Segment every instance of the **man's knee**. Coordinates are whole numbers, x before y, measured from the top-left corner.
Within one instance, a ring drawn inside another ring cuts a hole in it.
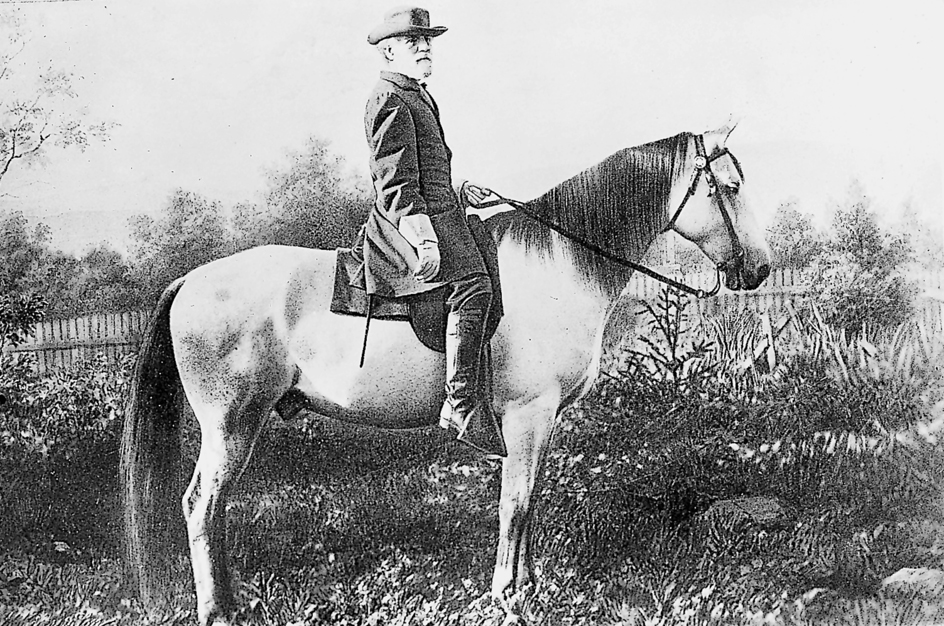
[[[491,278],[485,274],[476,274],[461,279],[450,284],[451,290],[447,302],[453,310],[457,309],[468,303],[473,303],[477,305],[486,307],[490,304],[493,293]]]

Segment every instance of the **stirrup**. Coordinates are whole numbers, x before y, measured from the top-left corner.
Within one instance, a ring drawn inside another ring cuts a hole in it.
[[[453,409],[448,400],[444,403],[440,416],[439,424],[441,428],[448,429],[455,427],[458,431],[457,440],[483,453],[489,458],[502,458],[507,457],[507,450],[497,418],[490,408],[483,410],[481,404],[465,412]]]

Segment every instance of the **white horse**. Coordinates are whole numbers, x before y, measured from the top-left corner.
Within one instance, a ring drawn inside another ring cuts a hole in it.
[[[161,599],[160,554],[168,539],[166,512],[176,510],[175,478],[181,473],[179,442],[182,390],[201,428],[200,452],[183,504],[201,624],[227,624],[236,609],[226,557],[225,501],[249,460],[257,437],[278,401],[288,392],[305,397],[314,411],[339,420],[385,428],[411,428],[435,423],[444,395],[444,357],[420,344],[408,323],[374,320],[363,367],[358,367],[365,320],[329,312],[335,269],[335,252],[265,245],[199,267],[169,286],[162,295],[139,354],[120,450],[128,565],[145,603]],[[658,235],[669,227],[696,244],[720,268],[730,289],[755,289],[769,274],[769,252],[745,197],[741,167],[724,146],[731,129],[727,127],[699,135],[688,133],[621,151],[517,210],[495,214],[485,222],[498,244],[505,314],[492,341],[495,410],[500,416],[509,454],[503,461],[498,545],[491,594],[504,599],[532,577],[530,545],[532,502],[536,479],[559,412],[584,392],[597,375],[605,319],[633,270],[614,259],[637,261]]]

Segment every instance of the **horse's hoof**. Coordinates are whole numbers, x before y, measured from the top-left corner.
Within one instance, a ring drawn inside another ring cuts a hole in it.
[[[502,622],[502,626],[520,626],[524,624],[524,620],[520,616],[516,614],[507,614],[504,621]]]

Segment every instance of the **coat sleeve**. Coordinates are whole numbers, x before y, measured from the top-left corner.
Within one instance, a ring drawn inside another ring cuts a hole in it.
[[[387,93],[381,96],[368,107],[366,125],[371,152],[370,164],[378,198],[377,208],[390,223],[399,228],[401,218],[410,215],[427,213],[427,205],[420,192],[416,129],[410,109],[403,100],[394,94]]]

